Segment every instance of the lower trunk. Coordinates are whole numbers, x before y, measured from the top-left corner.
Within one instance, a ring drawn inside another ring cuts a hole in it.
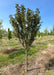
[[[26,48],[26,75],[28,75],[28,50]]]

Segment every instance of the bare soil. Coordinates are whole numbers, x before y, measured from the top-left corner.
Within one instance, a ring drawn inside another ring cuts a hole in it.
[[[49,64],[51,59],[54,59],[54,45],[50,45],[49,43],[48,48],[45,52],[44,50],[40,55],[34,57],[34,59],[32,59],[32,60],[28,62],[28,75],[39,75],[40,72],[41,74],[42,75],[46,74],[45,73],[49,68]],[[23,64],[10,65],[6,67],[0,69],[2,70],[4,75],[26,75],[26,65],[22,63]],[[1,75],[2,75],[2,71],[0,74]]]

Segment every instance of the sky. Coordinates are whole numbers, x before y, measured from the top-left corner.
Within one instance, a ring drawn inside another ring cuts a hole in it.
[[[9,21],[9,15],[14,15],[16,11],[15,6],[17,4],[21,5],[22,4],[26,7],[24,8],[29,8],[33,10],[34,12],[36,8],[39,8],[40,12],[41,20],[43,22],[40,29],[41,32],[45,30],[46,28],[50,31],[53,27],[54,23],[54,0],[0,0],[0,21],[2,18],[3,22],[3,28],[7,30],[8,30],[9,27],[12,31],[12,27]]]

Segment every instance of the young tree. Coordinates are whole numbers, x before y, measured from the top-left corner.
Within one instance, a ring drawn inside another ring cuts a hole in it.
[[[54,35],[54,24],[52,30],[51,29],[49,35]]]
[[[42,33],[41,31],[40,34],[43,38],[44,34],[43,31]]]
[[[48,35],[48,30],[46,28],[44,31],[45,36],[46,35]]]
[[[38,36],[39,38],[41,34],[40,35],[40,31],[39,30],[37,34]]]
[[[49,35],[54,35],[54,31],[52,30],[51,29]]]
[[[2,37],[2,21],[0,21],[0,40]]]
[[[2,29],[2,37],[7,37],[7,31],[4,29]]]
[[[41,25],[40,19],[42,18],[39,16],[39,14],[40,12],[38,8],[36,9],[35,13],[30,9],[28,7],[27,11],[26,9],[23,5],[19,6],[20,5],[16,4],[16,15],[15,13],[14,18],[11,14],[9,17],[10,17],[10,22],[13,27],[14,28],[16,32],[20,42],[22,43],[23,47],[27,48],[26,49],[26,70],[28,73],[28,52],[33,42],[35,37],[36,37],[38,31]]]
[[[2,29],[2,21],[0,21],[0,29]]]
[[[0,39],[2,39],[2,31],[0,29]]]
[[[14,37],[17,37],[17,34],[15,30],[14,29],[12,33]]]
[[[54,24],[53,26],[53,33],[54,31]]]
[[[12,37],[10,29],[8,27],[8,39],[10,40]]]
[[[51,35],[54,35],[54,26],[53,24],[53,29],[51,31]]]

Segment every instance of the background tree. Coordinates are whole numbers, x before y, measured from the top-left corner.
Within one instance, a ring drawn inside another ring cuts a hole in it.
[[[14,29],[12,32],[13,37],[18,37],[16,31]]]
[[[40,35],[40,31],[39,30],[37,34],[38,36],[39,38],[41,34]]]
[[[0,30],[0,39],[2,39],[2,30]]]
[[[50,30],[49,35],[54,35],[54,26],[53,24],[53,28]]]
[[[44,31],[44,35],[48,35],[48,30],[46,28]]]
[[[51,31],[51,35],[54,35],[54,26],[53,24],[53,29]]]
[[[4,29],[2,29],[2,37],[7,37],[7,31]]]
[[[40,32],[40,34],[43,38],[44,35],[44,32]]]
[[[54,35],[53,29],[52,31],[51,29],[49,35]]]
[[[8,38],[9,40],[13,37],[12,36],[10,29],[8,27]]]
[[[41,19],[39,15],[40,12],[38,8],[37,8],[35,12],[34,12],[30,9],[28,7],[27,11],[26,9],[23,5],[19,6],[20,5],[16,4],[16,15],[15,13],[14,18],[11,14],[9,17],[10,17],[10,22],[13,27],[15,30],[17,34],[17,38],[18,37],[20,42],[22,43],[23,47],[27,48],[26,49],[26,70],[28,73],[28,52],[33,42],[35,37],[36,37],[38,31],[41,25],[40,19]]]
[[[2,37],[2,21],[0,19],[0,40]]]
[[[53,26],[53,33],[54,31],[54,24]]]

